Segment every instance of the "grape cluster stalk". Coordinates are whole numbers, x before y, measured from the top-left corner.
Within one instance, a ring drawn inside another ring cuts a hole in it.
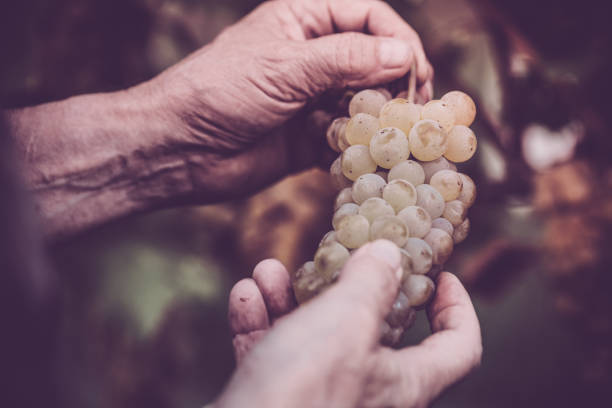
[[[456,163],[463,163],[474,155],[477,145],[475,134],[469,127],[475,119],[476,107],[471,97],[460,91],[451,91],[438,100],[433,100],[421,105],[400,97],[393,98],[385,89],[367,89],[356,93],[349,103],[348,116],[336,118],[329,127],[326,135],[329,146],[341,155],[331,165],[330,172],[334,184],[339,191],[335,201],[332,228],[322,239],[313,259],[299,268],[291,278],[296,300],[302,304],[325,290],[338,278],[341,269],[353,251],[370,241],[384,239],[394,242],[401,251],[403,273],[400,289],[389,314],[381,324],[381,343],[391,346],[398,344],[405,331],[413,325],[417,310],[426,306],[435,292],[435,279],[451,255],[454,246],[467,238],[471,224],[466,214],[476,198],[476,186],[469,176],[457,171]]]

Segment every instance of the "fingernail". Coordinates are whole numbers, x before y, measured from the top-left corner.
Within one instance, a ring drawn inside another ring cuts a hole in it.
[[[389,265],[398,275],[398,279],[401,278],[401,254],[397,246],[393,242],[386,240],[378,240],[369,244],[367,248],[367,254]]]
[[[411,50],[408,44],[401,40],[390,38],[384,38],[380,40],[379,56],[381,64],[386,68],[398,68],[407,65],[411,56]]]

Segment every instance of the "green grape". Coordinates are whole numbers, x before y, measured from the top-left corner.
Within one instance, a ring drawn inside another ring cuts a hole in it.
[[[463,92],[459,91],[450,91],[440,99],[445,102],[453,112],[456,124],[460,125],[469,126],[473,123],[476,115],[476,107],[472,98]]]
[[[439,123],[442,128],[445,132],[449,132],[455,124],[455,117],[454,112],[444,101],[438,100],[431,100],[424,105],[421,112],[421,119],[428,119],[433,120]]]
[[[421,307],[431,300],[435,289],[435,285],[431,279],[424,275],[412,275],[401,285],[401,291],[406,295],[410,302],[411,307],[415,307],[416,308]]]
[[[391,168],[388,174],[388,181],[399,179],[405,180],[411,183],[415,187],[419,185],[424,183],[425,179],[425,174],[422,166],[418,162],[411,160],[406,160],[398,163]]]
[[[350,119],[346,126],[345,135],[346,139],[350,145],[364,145],[368,146],[372,137],[379,128],[379,122],[378,118],[366,113],[358,113]]]
[[[446,203],[445,208],[443,213],[443,217],[449,221],[455,228],[462,223],[465,219],[467,215],[467,208],[461,201],[457,200],[453,200]]]
[[[420,120],[422,106],[411,103],[405,99],[397,98],[386,103],[380,111],[379,118],[381,127],[393,127],[401,129],[406,134],[408,134],[416,122]]]
[[[470,222],[469,218],[466,218],[463,222],[456,227],[452,235],[453,240],[455,244],[458,244],[464,241],[467,237],[469,233],[470,227]]]
[[[364,174],[373,173],[376,169],[377,165],[371,157],[368,147],[363,145],[354,145],[346,149],[341,156],[341,163],[342,173],[349,179],[353,181],[357,180],[358,177]]]
[[[340,191],[336,197],[334,207],[334,211],[338,210],[342,205],[347,203],[351,203],[353,202],[352,193],[352,187],[345,187]]]
[[[353,200],[358,204],[362,204],[366,199],[374,197],[381,197],[383,190],[386,184],[385,180],[377,174],[368,173],[360,176],[357,179],[353,184],[352,191]]]
[[[351,215],[356,215],[359,211],[359,206],[354,203],[346,203],[339,208],[334,214],[332,220],[332,226],[337,230],[340,220],[346,216]]]
[[[428,234],[424,237],[424,241],[428,243],[433,252],[433,265],[443,265],[448,259],[452,253],[453,249],[453,241],[450,235],[440,229],[432,228]]]
[[[450,131],[448,135],[448,144],[444,157],[451,161],[458,163],[464,162],[470,159],[475,153],[477,146],[477,140],[473,131],[468,127],[461,125],[455,125]]]
[[[463,202],[466,208],[470,208],[473,204],[476,198],[476,187],[474,181],[467,175],[462,173],[458,173],[461,178],[462,182],[462,189],[458,198],[459,201]]]
[[[412,273],[418,275],[423,275],[429,272],[432,266],[433,260],[433,251],[429,244],[422,239],[418,238],[414,238],[410,237],[407,241],[403,248],[411,257],[412,261]]]
[[[408,206],[401,210],[397,215],[407,226],[410,232],[410,237],[422,238],[428,233],[432,225],[431,217],[427,211],[421,207],[412,205],[413,206]]]
[[[333,186],[338,190],[346,188],[352,186],[352,183],[343,173],[341,158],[342,157],[338,157],[332,164],[330,168],[330,172]]]
[[[383,105],[387,102],[387,98],[382,93],[372,89],[367,89],[359,92],[354,95],[349,104],[349,113],[352,118],[359,113],[365,113],[377,117]]]
[[[419,160],[424,161],[429,161],[437,159],[443,155],[447,148],[447,134],[442,128],[438,122],[428,119],[418,121],[414,126],[408,136],[410,152]]]
[[[454,229],[453,225],[447,219],[443,218],[437,218],[432,221],[431,227],[434,228],[440,229],[444,231],[451,236],[453,235]]]
[[[426,210],[429,214],[432,219],[437,218],[441,216],[444,210],[445,202],[441,194],[434,188],[430,185],[426,184],[423,184],[416,187],[417,195],[417,200],[416,205]]]
[[[377,218],[387,215],[394,216],[395,212],[391,206],[384,199],[376,197],[372,197],[364,201],[360,206],[359,210],[359,214],[364,216],[371,223]]]
[[[422,162],[421,164],[425,174],[425,183],[430,183],[431,177],[439,171],[444,170],[450,170],[457,171],[457,167],[452,163],[448,161],[443,157],[427,162]]]
[[[341,269],[350,256],[349,251],[344,246],[337,242],[332,242],[320,247],[316,252],[314,258],[314,266],[319,275],[328,282],[330,282],[335,278],[337,271]]]
[[[382,168],[389,169],[398,163],[408,159],[410,153],[408,140],[403,132],[397,128],[388,127],[379,130],[374,134],[369,143],[370,153],[374,161]]]
[[[417,198],[416,188],[410,183],[401,179],[390,181],[383,189],[382,194],[383,199],[389,203],[392,206],[396,213],[408,206],[415,205]]]
[[[400,247],[404,246],[408,240],[409,234],[408,228],[402,220],[395,216],[383,216],[375,219],[370,226],[370,240],[373,241],[379,239],[386,239],[393,242]]]
[[[440,170],[431,177],[430,184],[433,187],[440,193],[445,201],[451,201],[458,198],[462,188],[462,180],[457,172],[450,170]]]
[[[348,248],[353,249],[358,248],[368,241],[370,225],[369,221],[363,215],[355,214],[353,215],[348,215],[341,218],[336,229],[336,236],[339,242]]]
[[[329,286],[329,284],[315,269],[314,262],[310,261],[305,263],[295,274],[292,283],[293,288],[296,300],[300,304],[304,303],[315,296]]]

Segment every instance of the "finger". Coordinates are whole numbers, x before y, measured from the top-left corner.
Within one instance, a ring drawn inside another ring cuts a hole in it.
[[[286,314],[296,307],[295,301],[290,281],[289,273],[282,263],[275,259],[267,259],[258,263],[254,269],[253,277],[263,297],[270,318],[276,318]]]
[[[414,53],[412,47],[402,40],[386,37],[379,37],[356,33],[341,33],[327,36],[303,42],[303,51],[299,53],[303,61],[302,68],[304,72],[303,82],[309,84],[314,93],[321,93],[329,88],[358,87],[366,87],[388,82],[401,77],[407,73],[414,58]]]
[[[434,398],[444,389],[464,376],[480,363],[482,352],[482,343],[479,323],[473,306],[469,296],[457,277],[447,272],[442,272],[437,281],[437,291],[434,300],[427,310],[433,334],[417,346],[407,348],[386,355],[399,365],[399,372],[403,380],[399,383],[413,382],[416,388],[407,391],[405,397],[412,400],[417,396],[427,402]]]
[[[229,300],[229,310],[228,315],[230,328],[233,335],[250,333],[257,330],[266,330],[269,326],[269,321],[268,314],[263,297],[257,285],[253,279],[243,279],[235,284],[230,293]]]
[[[265,330],[257,330],[242,334],[236,334],[232,341],[236,363],[239,364],[243,361],[244,358],[250,351],[261,339],[268,331],[267,329]]]
[[[309,1],[289,0],[287,3],[301,26],[305,38],[313,38],[340,32],[361,32],[378,36],[391,37],[403,40],[408,45],[412,47],[417,63],[417,78],[421,84],[429,79],[430,67],[418,35],[386,2],[371,0],[321,0]]]

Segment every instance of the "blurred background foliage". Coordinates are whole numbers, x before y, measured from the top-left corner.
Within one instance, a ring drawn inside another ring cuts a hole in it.
[[[609,248],[612,244],[611,94],[612,30],[604,1],[398,0],[390,4],[419,31],[436,72],[436,96],[457,88],[474,95],[480,113],[474,126],[480,142],[478,155],[462,169],[474,177],[480,196],[470,213],[473,232],[455,251],[448,269],[458,273],[472,294],[482,323],[485,351],[482,368],[443,395],[434,407],[611,406],[612,360],[612,262]],[[293,269],[312,256],[319,238],[329,229],[334,192],[324,170],[311,170],[288,178],[245,201],[170,210],[119,221],[50,247],[49,253],[60,276],[61,328],[57,341],[57,381],[64,407],[198,407],[218,395],[235,366],[226,319],[226,299],[232,284],[249,273],[258,260],[275,255]],[[214,38],[217,33],[249,12],[259,1],[131,0],[27,0],[10,2],[3,8],[11,20],[0,27],[2,63],[0,85],[10,106],[23,106],[64,98],[75,94],[118,90],[146,80]],[[418,342],[429,332],[423,314],[404,342]]]

